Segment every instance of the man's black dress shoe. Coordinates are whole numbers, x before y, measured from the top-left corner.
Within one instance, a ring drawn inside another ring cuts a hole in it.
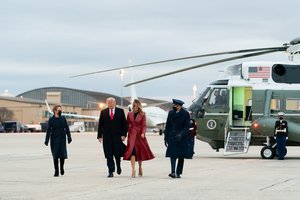
[[[170,172],[169,177],[173,178],[177,178],[176,177],[175,173],[171,173]]]
[[[181,178],[181,175],[179,174],[177,174],[176,178]]]
[[[121,168],[118,168],[117,170],[117,174],[120,175],[122,171]]]
[[[114,177],[113,176],[113,173],[109,173],[107,177],[110,178]]]

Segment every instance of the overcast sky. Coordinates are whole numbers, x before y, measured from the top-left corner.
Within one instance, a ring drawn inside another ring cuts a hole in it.
[[[37,88],[53,86],[65,87],[111,93],[121,96],[121,85],[130,82],[130,72],[126,71],[122,83],[120,78],[119,71],[76,78],[68,78],[73,75],[146,62],[207,53],[248,48],[279,46],[300,36],[300,28],[299,24],[300,14],[299,10],[300,0],[254,0],[250,1],[236,0],[205,0],[91,0],[10,0],[0,2],[0,94],[6,90],[15,95]],[[144,83],[137,85],[137,92],[138,96],[166,99],[181,98],[189,105],[192,100],[193,93],[192,86],[197,85],[197,94],[218,77],[225,66],[242,62],[237,61],[194,70]],[[213,60],[209,59],[199,59],[142,67],[131,72],[136,80]],[[245,60],[287,60],[287,56],[282,53],[278,53]],[[130,96],[130,89],[124,87],[123,92],[124,96]]]

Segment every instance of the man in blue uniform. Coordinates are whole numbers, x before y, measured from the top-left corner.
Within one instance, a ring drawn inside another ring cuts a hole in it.
[[[195,137],[197,134],[197,124],[195,120],[195,119],[192,118],[192,114],[190,112],[190,122],[189,135],[188,139],[189,137],[189,143],[190,153],[190,157],[192,158],[195,152],[194,151]]]
[[[283,118],[284,113],[283,112],[279,112],[278,115],[279,120],[276,121],[275,124],[274,138],[276,139],[277,147],[278,159],[280,160],[284,160],[284,157],[286,153],[286,141],[288,138],[288,124]]]
[[[166,124],[165,135],[164,140],[167,148],[166,153],[166,157],[170,157],[171,165],[171,173],[168,175],[172,178],[180,178],[183,171],[184,158],[190,158],[189,145],[188,141],[189,137],[190,117],[188,111],[187,111],[181,107],[185,103],[182,101],[177,99],[173,99],[173,109],[169,112]],[[177,168],[176,166],[176,162],[178,159]]]

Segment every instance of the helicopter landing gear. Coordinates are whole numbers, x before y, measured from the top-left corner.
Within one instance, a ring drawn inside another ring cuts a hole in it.
[[[261,157],[264,159],[273,159],[276,155],[276,148],[277,144],[276,143],[273,145],[271,145],[271,140],[269,136],[266,137],[267,142],[263,148],[261,150]]]
[[[277,146],[276,142],[273,146],[269,146],[265,145],[261,150],[261,157],[264,159],[273,159],[275,156],[278,157]],[[284,157],[287,153],[287,149],[285,146]]]
[[[274,148],[271,146],[264,146],[261,150],[261,157],[264,159],[273,159],[276,155],[276,148]]]

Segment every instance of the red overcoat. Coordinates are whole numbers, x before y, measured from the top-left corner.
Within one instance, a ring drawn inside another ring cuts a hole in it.
[[[136,159],[137,161],[141,161],[150,160],[154,158],[154,156],[150,149],[149,145],[145,136],[143,139],[141,136],[142,134],[146,135],[146,118],[145,113],[143,114],[138,113],[135,119],[134,118],[134,114],[133,112],[129,112],[127,116],[128,134],[127,142],[127,146],[124,154],[123,157],[124,160],[130,160],[130,158],[132,154],[133,148],[135,148],[136,155]]]

